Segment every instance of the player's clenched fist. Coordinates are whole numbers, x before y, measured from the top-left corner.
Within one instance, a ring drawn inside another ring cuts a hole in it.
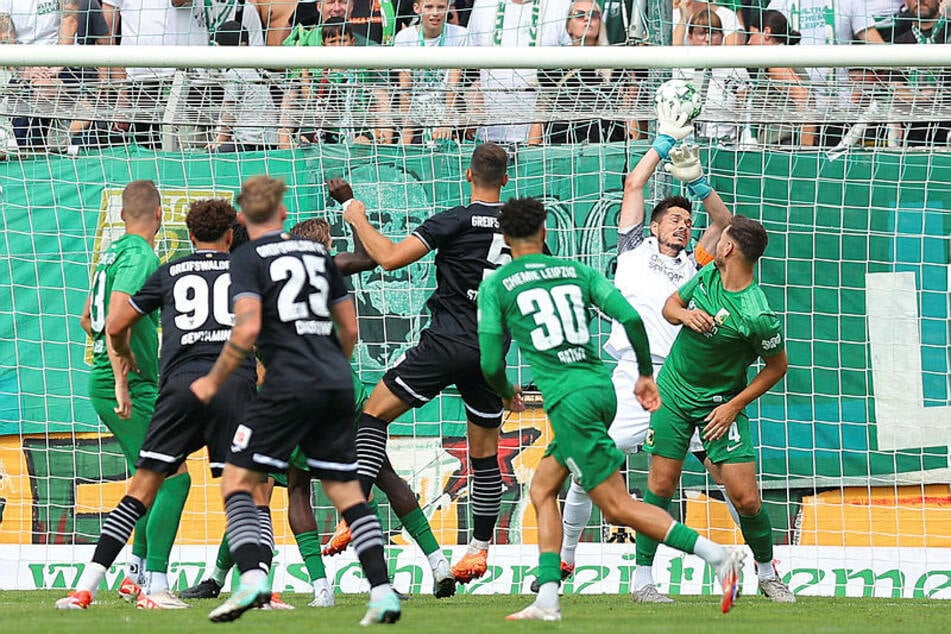
[[[352,187],[344,178],[332,178],[327,181],[328,188],[330,194],[338,203],[342,204],[354,198]]]

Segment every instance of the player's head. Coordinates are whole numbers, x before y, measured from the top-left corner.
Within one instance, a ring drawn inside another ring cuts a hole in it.
[[[343,18],[339,17],[333,17],[324,22],[321,27],[321,40],[323,46],[354,46],[356,42],[352,30],[350,23]]]
[[[692,222],[691,212],[692,206],[690,200],[682,196],[673,196],[661,200],[651,212],[649,228],[651,235],[657,238],[659,244],[678,253],[687,247],[691,236]]]
[[[154,235],[161,225],[162,213],[161,196],[154,182],[150,180],[135,180],[126,185],[122,194],[122,204],[121,217],[126,224],[127,230],[132,227],[150,232]]]
[[[435,37],[442,33],[445,24],[447,20],[449,5],[449,0],[417,0],[413,5],[413,9],[420,17],[420,25],[424,34],[428,38]]]
[[[232,229],[236,219],[236,212],[234,208],[228,201],[221,199],[208,199],[192,202],[185,220],[191,241],[197,247],[199,243],[216,244],[226,251],[230,248],[233,235]]]
[[[782,12],[775,10],[752,11],[747,27],[749,31],[748,43],[752,45],[794,45],[799,43],[801,39],[800,32],[790,28],[789,22]]]
[[[286,210],[283,203],[283,196],[287,188],[283,180],[264,175],[258,175],[247,179],[242,185],[237,201],[246,225],[258,225],[267,223],[278,219],[282,222],[286,216]]]
[[[602,12],[599,4],[593,0],[576,0],[571,3],[566,21],[566,30],[574,45],[594,46],[599,45],[599,41],[603,28]]]
[[[321,23],[325,23],[332,18],[340,18],[346,21],[350,16],[352,5],[351,0],[320,0],[319,5],[319,10],[321,19]]]
[[[327,220],[320,218],[312,218],[299,222],[290,229],[291,233],[310,240],[321,243],[329,249],[331,248],[331,242],[330,225]]]
[[[708,8],[704,8],[693,14],[689,19],[688,36],[691,45],[721,45],[723,42],[723,31],[722,22],[717,14]]]
[[[494,143],[484,143],[474,150],[469,167],[466,172],[466,179],[476,187],[488,189],[499,189],[508,182],[507,168],[508,162],[508,156],[504,148]]]
[[[244,244],[250,240],[246,227],[236,220],[232,225],[232,241],[229,250],[232,253]]]
[[[545,224],[547,212],[542,202],[535,198],[514,198],[509,200],[501,207],[498,218],[500,230],[505,238],[506,243],[521,242],[535,243],[539,245],[543,244],[545,239]]]
[[[737,215],[732,218],[730,225],[724,229],[716,246],[716,264],[721,269],[730,259],[739,258],[750,266],[756,262],[763,253],[768,243],[768,236],[763,225],[756,221],[742,215]]]

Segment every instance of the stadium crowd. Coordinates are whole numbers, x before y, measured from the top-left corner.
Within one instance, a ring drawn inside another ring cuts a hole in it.
[[[175,68],[94,69],[37,67],[14,69],[6,86],[6,113],[18,148],[29,150],[61,149],[48,133],[57,118],[69,149],[136,142],[151,148],[162,148],[161,122],[169,122],[167,108],[179,108],[173,120],[194,122],[173,134],[180,148],[220,152],[291,148],[310,143],[436,143],[466,140],[512,144],[596,142],[643,138],[653,90],[645,89],[648,73],[616,70],[398,70],[387,73],[344,69],[306,69],[282,72],[235,69],[189,73],[184,104],[169,104]],[[947,4],[940,0],[852,0],[836,3],[829,17],[823,0],[728,0],[721,5],[694,0],[673,0],[671,8],[646,0],[185,0],[1,0],[0,42],[43,45],[356,46],[624,46],[671,43],[682,46],[948,43]],[[704,96],[704,113],[698,136],[724,144],[836,145],[857,116],[880,120],[861,139],[868,145],[948,146],[947,102],[951,75],[946,69],[878,72],[869,69],[753,68],[677,70],[676,75],[692,80]],[[889,123],[885,112],[906,114],[903,123]]]

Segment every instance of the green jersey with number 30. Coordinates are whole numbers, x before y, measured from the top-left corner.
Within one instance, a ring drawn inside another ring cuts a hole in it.
[[[747,369],[759,357],[768,357],[784,351],[784,340],[781,323],[769,305],[762,290],[755,282],[737,293],[724,290],[719,270],[711,262],[678,290],[679,294],[689,309],[698,309],[707,312],[715,322],[711,331],[701,334],[686,327],[681,328],[659,375],[658,382],[663,399],[674,399],[677,404],[686,407],[715,407],[733,397],[747,386]]]
[[[587,387],[610,385],[610,373],[600,358],[596,341],[589,331],[589,307],[597,306],[616,319],[639,318],[614,285],[601,274],[582,264],[541,254],[523,256],[501,267],[481,284],[478,296],[480,342],[483,334],[501,335],[507,331],[517,343],[532,369],[535,381],[545,400],[546,408],[550,408],[567,395]],[[646,349],[646,334],[642,338]]]
[[[105,328],[109,301],[113,292],[122,292],[131,296],[138,292],[145,281],[159,266],[159,260],[149,243],[142,237],[134,234],[126,234],[111,243],[100,259],[93,277],[90,306],[90,315],[93,334],[93,365],[90,376],[90,393],[107,397],[113,396],[114,378],[107,352]],[[129,374],[130,387],[137,382],[158,383],[158,312],[154,311],[140,319],[132,328],[130,346],[141,372]]]

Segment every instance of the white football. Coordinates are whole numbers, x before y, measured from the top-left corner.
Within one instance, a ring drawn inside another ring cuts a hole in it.
[[[662,103],[668,104],[671,110],[689,113],[687,122],[693,121],[702,111],[702,97],[694,84],[686,80],[680,79],[672,79],[663,83],[657,90],[655,94],[655,107]]]

